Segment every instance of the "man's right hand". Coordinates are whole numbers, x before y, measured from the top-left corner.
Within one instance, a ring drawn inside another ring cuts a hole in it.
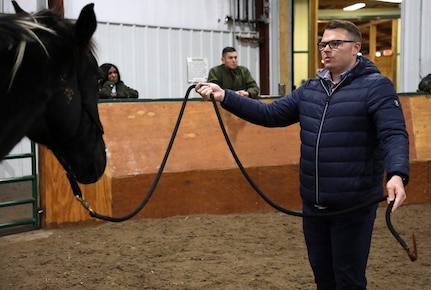
[[[219,102],[220,102],[224,101],[225,91],[216,84],[212,83],[198,83],[195,88],[196,92],[202,96],[202,98],[208,101],[212,101],[211,100],[210,96],[213,95],[214,99]]]

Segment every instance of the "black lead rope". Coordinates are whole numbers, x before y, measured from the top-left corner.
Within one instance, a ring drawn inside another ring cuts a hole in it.
[[[165,154],[161,163],[160,167],[150,188],[146,195],[142,201],[133,211],[128,214],[121,217],[112,217],[100,214],[95,212],[88,204],[83,198],[82,193],[78,185],[75,177],[73,173],[66,173],[72,188],[74,196],[79,200],[85,209],[89,211],[90,216],[98,219],[107,221],[112,222],[122,222],[130,219],[140,212],[149,201],[157,186],[166,164],[170,153],[180,125],[191,90],[196,86],[193,85],[188,88],[181,108],[179,114],[177,121],[172,134]]]
[[[191,85],[188,89],[184,98],[182,106],[167,149],[157,174],[148,192],[140,204],[130,213],[124,216],[117,218],[99,214],[93,211],[89,204],[84,200],[79,186],[73,173],[68,172],[67,175],[72,189],[75,196],[81,203],[85,209],[89,211],[90,216],[103,220],[113,222],[121,222],[131,218],[141,211],[148,202],[152,195],[160,179],[167,161],[183,116],[184,112],[191,90],[195,88],[195,85]],[[237,155],[231,142],[226,130],[216,102],[211,94],[211,98],[218,121],[226,142],[239,168],[246,179],[251,186],[265,202],[275,209],[288,215],[300,217],[327,217],[339,215],[354,211],[359,209],[368,207],[372,205],[386,200],[388,196],[383,196],[365,203],[346,209],[327,213],[306,213],[298,212],[286,209],[275,203],[260,189],[250,176],[242,164]],[[391,221],[391,213],[394,202],[393,200],[388,206],[386,212],[386,223],[389,230],[407,253],[411,260],[414,261],[417,259],[417,251],[415,238],[413,234],[414,253],[407,245],[394,228]]]
[[[395,201],[391,201],[388,206],[387,208],[385,217],[387,226],[391,233],[396,239],[406,252],[409,257],[412,261],[416,261],[418,257],[416,241],[414,233],[412,233],[413,248],[413,252],[401,237],[396,231],[393,226],[391,220],[391,212]]]

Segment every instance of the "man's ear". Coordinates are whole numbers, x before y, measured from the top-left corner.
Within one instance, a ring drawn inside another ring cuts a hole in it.
[[[355,51],[354,55],[356,55],[360,52],[361,48],[361,44],[360,42],[356,42],[353,47],[354,47]]]

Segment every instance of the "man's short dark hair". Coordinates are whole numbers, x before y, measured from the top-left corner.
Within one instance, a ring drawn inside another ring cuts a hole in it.
[[[325,30],[331,30],[339,28],[345,29],[354,39],[352,40],[362,43],[362,35],[358,27],[353,23],[349,21],[341,20],[331,20],[325,25]]]
[[[226,54],[227,53],[232,52],[236,52],[236,49],[233,47],[225,47],[222,52],[222,56],[223,58]]]

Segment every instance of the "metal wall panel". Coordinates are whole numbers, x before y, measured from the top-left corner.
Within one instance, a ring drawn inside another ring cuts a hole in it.
[[[235,43],[234,33],[230,31],[215,31],[149,26],[129,25],[110,23],[99,23],[94,37],[97,45],[97,57],[100,64],[107,62],[113,63],[119,67],[122,80],[129,86],[138,90],[141,98],[149,99],[182,98],[187,89],[191,85],[187,77],[187,57],[197,57],[208,58],[208,69],[220,63],[222,49],[226,46],[235,46],[238,51],[240,64],[248,67],[257,81],[259,81],[258,48],[256,43]],[[247,32],[240,35],[247,37],[255,36],[254,33]]]
[[[400,92],[414,92],[418,89],[418,85],[421,79],[422,78],[431,72],[431,51],[429,48],[431,44],[431,38],[428,30],[431,24],[431,18],[429,17],[431,10],[431,1],[427,0],[416,0],[412,1],[403,1],[401,8],[401,33],[402,37],[401,42],[401,48],[400,83]]]
[[[32,174],[31,167],[31,162],[30,158],[24,158],[20,159],[12,159],[2,160],[0,163],[0,179],[15,178]],[[24,138],[16,145],[8,155],[20,154],[31,153],[31,142],[28,138]]]

